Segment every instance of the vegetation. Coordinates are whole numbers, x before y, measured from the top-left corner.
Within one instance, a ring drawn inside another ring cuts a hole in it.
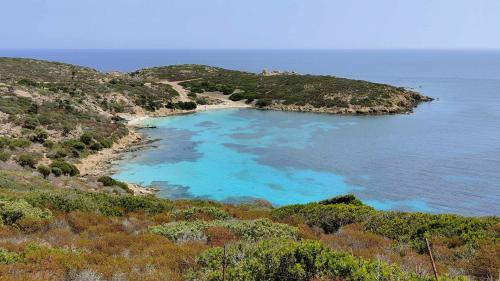
[[[125,183],[114,179],[108,176],[102,176],[98,178],[97,181],[102,183],[105,186],[118,186],[124,190],[129,193],[133,193],[131,189],[127,186],[129,185]]]
[[[191,110],[196,108],[197,102],[181,102],[176,99],[177,92],[157,79],[194,80],[182,82],[191,92],[196,101],[202,100],[196,93],[219,91],[232,99],[255,103],[257,107],[289,106],[362,110],[367,109],[371,112],[406,112],[425,97],[403,89],[385,85],[326,76],[284,74],[268,76],[209,67],[188,65],[146,69],[131,74],[119,73],[101,73],[92,69],[65,64],[34,60],[0,58],[0,203],[0,280],[115,280],[222,280],[222,268],[225,267],[226,280],[432,280],[432,271],[423,238],[430,241],[441,280],[461,280],[465,277],[480,280],[495,280],[500,269],[499,256],[500,219],[496,217],[471,218],[453,215],[377,211],[350,194],[319,202],[274,208],[264,203],[234,205],[202,200],[186,200],[172,201],[151,196],[133,196],[127,185],[108,176],[79,178],[80,172],[75,164],[82,158],[114,144],[129,133],[118,113],[134,113],[138,106],[147,111],[164,110]]]
[[[231,234],[242,239],[249,240],[260,240],[266,238],[279,238],[277,237],[292,239],[296,238],[298,235],[298,230],[295,228],[285,224],[274,223],[268,219],[259,219],[255,220],[215,220],[207,222],[200,220],[189,222],[184,221],[178,222],[171,222],[163,225],[153,226],[150,230],[152,233],[162,235],[175,242],[184,242],[198,240],[207,240],[207,233],[214,228],[223,228],[229,230]]]
[[[349,254],[337,252],[316,241],[297,241],[281,239],[277,240],[268,240],[257,243],[244,242],[231,245],[227,251],[225,260],[223,251],[220,247],[210,249],[202,253],[197,260],[200,269],[190,276],[190,280],[222,280],[222,274],[221,270],[224,260],[227,265],[226,275],[228,280],[305,280],[434,280],[429,277],[421,277],[415,274],[409,274],[402,271],[399,267],[385,263],[379,263],[370,260],[358,259]],[[442,280],[449,280],[449,278],[442,278]]]
[[[314,108],[330,108],[323,111],[343,113],[367,113],[372,112],[389,113],[408,112],[421,101],[430,99],[419,94],[402,88],[393,87],[388,85],[328,76],[300,75],[293,73],[283,73],[276,75],[270,75],[250,73],[200,65],[173,65],[175,66],[158,67],[146,69],[132,73],[133,77],[153,77],[159,79],[167,79],[173,81],[179,81],[186,80],[180,84],[189,89],[191,93],[213,92],[217,91],[232,96],[228,97],[235,101],[244,99],[251,100],[258,100],[256,106],[261,107],[268,107],[274,104],[281,105],[292,105],[300,107],[310,106]],[[288,107],[287,110],[297,110],[292,107]]]
[[[126,193],[94,192],[89,180],[83,181],[73,177],[65,178],[65,185],[73,188],[59,188],[41,176],[25,170],[0,170],[0,275],[6,280],[36,280],[37,276],[45,276],[43,280],[76,280],[70,278],[101,278],[93,280],[162,280],[222,280],[223,251],[222,246],[226,245],[226,280],[432,280],[432,273],[427,253],[417,242],[426,237],[431,241],[436,262],[443,281],[461,276],[478,279],[493,278],[498,271],[498,248],[499,218],[469,218],[458,216],[376,211],[351,195],[338,197],[316,203],[275,208],[259,204],[232,205],[200,200],[171,201],[150,196],[133,196]],[[113,178],[104,177],[97,179],[104,185],[115,185]]]

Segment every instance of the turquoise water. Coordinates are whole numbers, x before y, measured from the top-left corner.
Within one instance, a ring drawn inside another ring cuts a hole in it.
[[[235,202],[255,198],[263,198],[277,205],[313,201],[344,193],[351,192],[370,204],[381,209],[416,210],[440,213],[453,213],[469,215],[500,215],[500,99],[500,51],[375,51],[297,50],[293,51],[211,50],[0,50],[0,56],[23,56],[61,61],[94,67],[104,71],[115,70],[130,71],[149,66],[184,63],[198,63],[256,72],[264,68],[270,69],[293,70],[303,73],[326,74],[385,83],[412,88],[436,99],[433,103],[421,104],[411,115],[371,116],[346,116],[249,110],[230,110],[156,119],[157,129],[143,131],[150,137],[159,139],[152,148],[130,154],[115,165],[117,178],[160,188],[160,196],[176,198],[201,197]]]

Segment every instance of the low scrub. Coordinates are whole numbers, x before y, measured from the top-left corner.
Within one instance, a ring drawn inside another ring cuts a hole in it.
[[[274,238],[279,237],[293,239],[298,238],[298,229],[292,226],[279,223],[275,223],[268,219],[258,219],[256,220],[225,220],[203,221],[198,220],[190,222],[185,221],[173,222],[162,225],[154,226],[149,229],[152,233],[161,235],[175,242],[184,242],[196,240],[202,241],[207,239],[206,232],[212,228],[223,228],[227,229],[242,239],[255,241],[267,238]]]
[[[279,239],[281,240],[268,240],[256,243],[243,242],[232,245],[227,249],[225,259],[223,249],[219,247],[210,249],[202,253],[197,259],[200,269],[190,274],[189,280],[199,280],[214,281],[222,280],[222,266],[226,263],[226,276],[227,280],[257,281],[264,280],[274,281],[287,280],[305,281],[312,280],[420,280],[434,280],[429,277],[422,277],[402,271],[399,267],[382,262],[360,259],[346,253],[335,251],[325,246],[321,242],[304,240],[298,241]],[[466,280],[464,279],[450,279],[443,275],[440,280]]]

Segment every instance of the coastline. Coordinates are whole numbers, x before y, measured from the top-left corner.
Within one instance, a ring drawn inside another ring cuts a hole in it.
[[[344,108],[324,108],[326,107],[316,108],[310,105],[288,105],[273,103],[266,107],[261,108],[254,105],[256,103],[246,103],[242,101],[232,101],[226,96],[219,93],[210,93],[210,98],[218,100],[216,104],[199,105],[193,110],[183,110],[162,108],[154,112],[146,112],[142,110],[137,110],[133,113],[123,113],[117,115],[126,121],[126,125],[129,130],[129,134],[122,138],[110,148],[103,149],[97,153],[80,160],[80,163],[76,164],[82,176],[90,176],[98,177],[104,175],[109,172],[113,162],[120,159],[123,153],[129,151],[134,147],[138,147],[149,142],[138,130],[145,127],[147,120],[151,118],[165,117],[188,114],[199,112],[221,110],[235,108],[249,108],[265,110],[318,113],[356,115],[406,114],[411,112],[420,102],[427,102],[434,99],[418,94],[420,98],[401,107],[389,108],[354,107]],[[127,183],[130,189],[137,195],[155,195],[156,190],[131,183]],[[180,81],[175,82],[161,81],[163,83],[168,84],[175,88],[181,95],[177,98],[182,101],[191,101],[187,95],[187,91],[179,85]]]

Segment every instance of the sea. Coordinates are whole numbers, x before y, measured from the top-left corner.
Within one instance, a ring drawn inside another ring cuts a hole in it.
[[[147,122],[158,127],[141,131],[155,141],[151,147],[127,154],[114,165],[114,178],[157,188],[159,197],[208,199],[236,203],[264,199],[276,206],[317,201],[351,192],[376,209],[459,214],[477,216],[500,215],[500,51],[490,50],[0,50],[0,56],[36,58],[88,66],[103,71],[133,71],[146,67],[176,64],[203,64],[258,73],[263,69],[296,71],[305,74],[330,75],[390,84],[411,88],[436,100],[421,104],[410,114],[367,116],[280,112],[251,109],[231,109],[152,119]]]

